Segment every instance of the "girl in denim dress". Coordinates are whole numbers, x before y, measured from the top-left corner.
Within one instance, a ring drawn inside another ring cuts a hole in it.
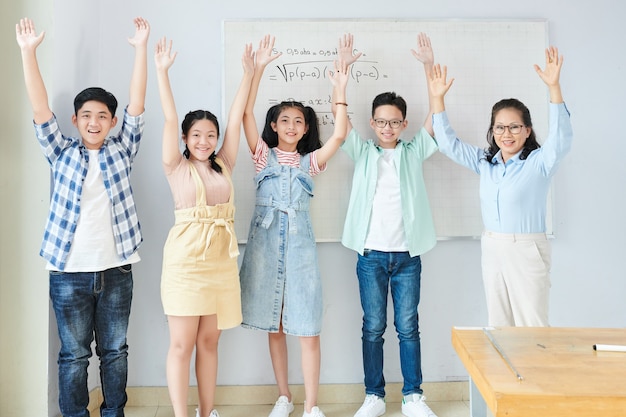
[[[319,137],[317,117],[313,109],[298,102],[283,102],[272,107],[268,111],[263,132],[260,138],[253,112],[261,77],[266,66],[281,55],[272,53],[275,38],[266,35],[261,41],[256,52],[255,72],[243,119],[244,130],[256,169],[256,203],[240,273],[242,300],[243,326],[268,332],[270,353],[279,392],[279,398],[269,417],[287,417],[294,409],[288,384],[286,334],[298,336],[301,344],[305,394],[304,416],[324,417],[317,405],[320,365],[320,335],[322,318],[322,290],[316,254],[316,246],[309,213],[309,203],[313,193],[313,176],[323,171],[326,163],[335,153],[345,138],[347,122],[347,105],[344,101],[349,69],[342,63],[335,63],[335,71],[327,74],[333,86],[333,97],[340,103],[333,134],[322,147]]]

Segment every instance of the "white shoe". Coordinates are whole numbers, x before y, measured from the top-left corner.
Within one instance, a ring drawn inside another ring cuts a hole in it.
[[[209,417],[219,417],[217,410],[213,409],[210,414]],[[196,409],[196,417],[200,417],[199,409]]]
[[[379,397],[374,394],[367,394],[363,403],[359,410],[355,413],[354,417],[378,417],[383,415],[386,411],[386,404],[384,398]]]
[[[274,406],[268,417],[288,417],[291,412],[293,412],[294,408],[293,402],[289,401],[286,396],[279,396],[279,397]]]
[[[433,412],[428,406],[425,401],[426,397],[420,394],[413,394],[404,397],[402,403],[402,414],[408,417],[437,417]],[[405,398],[409,397],[408,402]]]
[[[310,413],[306,413],[306,408],[304,412],[303,413],[303,417],[325,417],[324,413],[316,406],[312,407],[312,408]]]

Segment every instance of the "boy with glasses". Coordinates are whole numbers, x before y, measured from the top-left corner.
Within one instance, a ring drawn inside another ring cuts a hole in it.
[[[342,237],[343,245],[358,252],[357,272],[361,303],[363,310],[362,347],[366,398],[354,417],[377,417],[385,413],[385,380],[383,374],[383,336],[387,323],[387,301],[389,288],[392,295],[395,325],[399,340],[401,367],[404,381],[403,390],[402,413],[408,417],[435,417],[422,394],[421,352],[418,319],[418,305],[420,297],[421,255],[436,245],[436,234],[427,196],[422,167],[424,161],[438,150],[433,135],[431,113],[426,119],[423,126],[412,141],[403,141],[400,136],[407,126],[405,100],[393,92],[386,92],[374,97],[370,125],[378,140],[363,140],[349,122],[347,136],[342,148],[355,162],[352,189]],[[412,51],[416,59],[423,63],[426,74],[432,69],[434,58],[429,38],[421,33],[418,37],[418,51]],[[353,35],[345,35],[339,44],[340,58],[348,64],[355,62],[361,55],[353,53]],[[332,109],[334,114],[337,103],[333,100]]]

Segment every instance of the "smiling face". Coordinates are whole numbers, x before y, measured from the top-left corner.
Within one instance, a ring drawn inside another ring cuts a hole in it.
[[[505,162],[510,158],[522,150],[532,130],[530,127],[525,126],[521,112],[514,108],[503,108],[495,114],[493,126],[493,134],[495,142],[501,151],[502,157]],[[511,127],[515,131],[515,127],[521,127],[520,133],[511,133]],[[504,127],[504,132],[499,134],[497,133],[498,127]]]
[[[110,131],[117,123],[117,118],[113,117],[107,106],[102,102],[91,100],[84,103],[72,117],[72,122],[78,130],[84,145],[88,149],[99,149],[108,135]]]
[[[373,118],[370,119],[370,125],[378,137],[379,146],[383,148],[391,149],[395,148],[401,134],[408,124],[407,120],[403,118],[401,110],[395,105],[379,105],[374,112]],[[399,126],[395,128],[391,126],[392,123],[396,124],[400,122]],[[378,124],[384,124],[384,127],[378,127]]]
[[[279,114],[275,122],[271,122],[271,127],[276,133],[278,137],[278,143],[277,147],[281,150],[291,152],[296,151],[297,145],[300,140],[306,133],[308,129],[306,122],[304,113],[297,107],[285,107]]]
[[[200,161],[207,161],[216,148],[219,136],[217,126],[211,121],[206,119],[202,119],[194,122],[191,126],[187,134],[183,136],[183,142],[186,144],[189,151],[189,159],[194,159]]]

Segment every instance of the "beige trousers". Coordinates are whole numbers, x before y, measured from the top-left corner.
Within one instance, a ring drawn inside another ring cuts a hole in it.
[[[551,246],[544,233],[526,234],[506,234],[484,231],[481,241],[482,253],[482,269],[488,312],[488,321],[490,326],[549,326],[548,318],[551,257]]]

